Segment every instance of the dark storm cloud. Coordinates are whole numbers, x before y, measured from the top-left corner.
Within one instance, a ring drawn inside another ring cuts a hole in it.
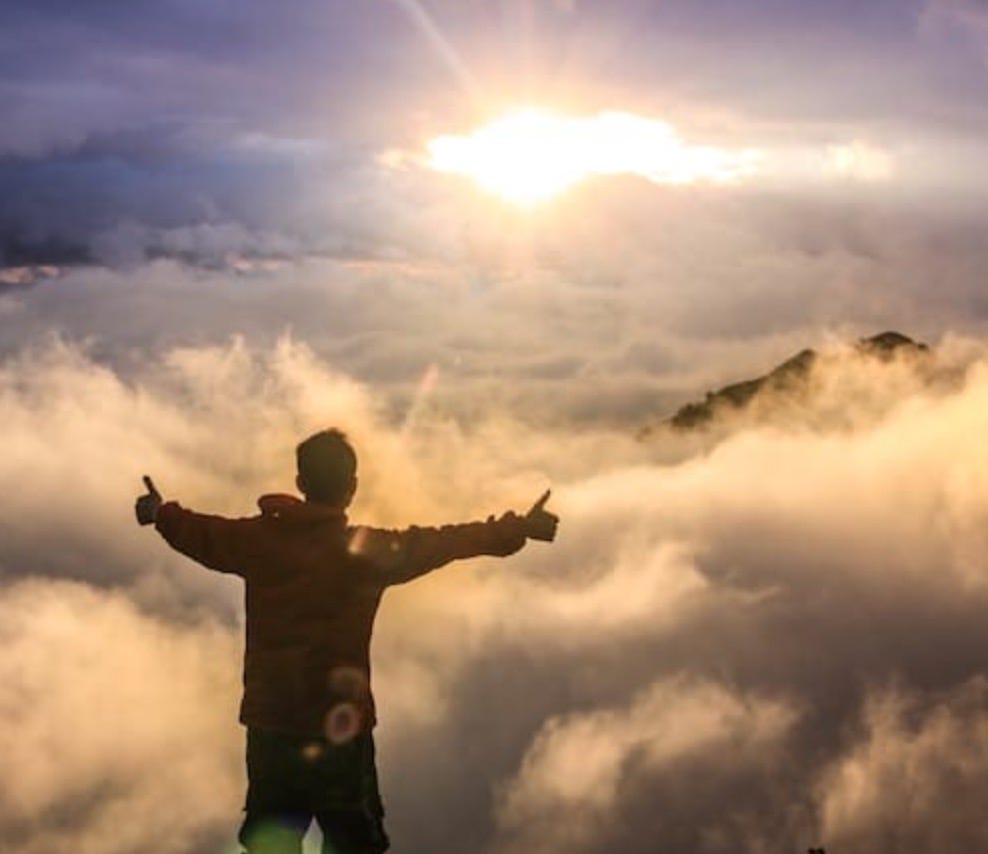
[[[288,160],[273,158],[258,150],[227,151],[220,159],[206,151],[189,150],[184,144],[168,145],[181,130],[170,127],[153,127],[112,139],[92,140],[74,153],[33,160],[9,158],[0,163],[0,180],[7,190],[0,206],[0,220],[5,235],[4,258],[9,265],[20,263],[23,256],[32,256],[54,264],[74,259],[118,263],[143,259],[144,255],[169,249],[158,239],[164,232],[234,226],[246,234],[259,220],[270,233],[274,191],[291,196],[298,186]],[[250,240],[229,239],[211,254],[207,244],[194,260],[210,260],[229,250],[246,250]]]
[[[394,4],[296,3],[276,10],[266,3],[200,4],[171,2],[130,4],[5,4],[0,14],[0,104],[6,119],[0,134],[0,240],[8,265],[27,255],[55,264],[67,258],[120,261],[113,232],[128,227],[142,236],[133,240],[137,254],[179,253],[144,231],[229,223],[247,232],[288,233],[286,252],[324,223],[300,224],[307,203],[299,201],[300,189],[326,180],[325,194],[341,194],[384,147],[403,142],[404,115],[396,122],[397,104],[409,105],[410,93],[445,80],[446,74]],[[258,252],[271,252],[262,239]]]

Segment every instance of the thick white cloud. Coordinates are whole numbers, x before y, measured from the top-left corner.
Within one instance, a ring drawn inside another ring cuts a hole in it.
[[[784,703],[758,698],[739,697],[719,685],[672,679],[655,683],[635,698],[627,709],[608,709],[548,719],[523,759],[517,778],[506,786],[500,812],[501,823],[515,836],[505,850],[542,852],[603,850],[598,825],[612,822],[621,810],[620,799],[629,785],[647,785],[650,777],[675,776],[688,777],[693,759],[705,763],[715,753],[728,775],[745,766],[754,766],[757,776],[771,777],[779,758],[779,745],[795,715]],[[708,828],[696,828],[698,838]]]
[[[211,621],[169,623],[139,610],[129,598],[76,583],[32,579],[5,583],[0,591],[0,675],[3,685],[0,707],[0,750],[4,754],[5,781],[0,798],[0,826],[5,845],[26,854],[117,854],[150,848],[180,854],[195,850],[216,850],[232,836],[242,795],[243,776],[239,739],[229,720],[236,712],[238,680],[236,661],[240,645],[233,630]]]

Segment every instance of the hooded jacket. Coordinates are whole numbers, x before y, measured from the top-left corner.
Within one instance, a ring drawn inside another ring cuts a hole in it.
[[[245,582],[246,637],[240,721],[247,726],[306,736],[334,736],[333,728],[365,732],[377,721],[370,686],[370,642],[374,619],[385,587],[408,581],[455,560],[482,555],[505,556],[519,550],[526,541],[524,518],[511,514],[481,522],[432,528],[415,526],[401,531],[349,526],[344,511],[285,495],[263,495],[259,500],[260,515],[236,519],[197,513],[170,501],[159,508],[155,527],[172,547],[208,568],[241,576]]]

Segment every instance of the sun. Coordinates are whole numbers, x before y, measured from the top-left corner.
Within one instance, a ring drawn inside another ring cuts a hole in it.
[[[571,121],[537,109],[525,109],[504,116],[476,130],[468,136],[441,136],[431,141],[428,146],[432,166],[439,171],[464,175],[472,179],[482,188],[509,201],[525,205],[536,203],[558,195],[587,175],[585,165],[569,149],[573,134]]]
[[[735,152],[686,144],[670,123],[622,112],[605,112],[590,116],[563,116],[541,108],[525,108],[504,115],[464,136],[446,135],[433,138],[427,145],[430,166],[437,171],[467,176],[483,189],[513,203],[528,206],[552,199],[593,175],[635,174],[655,183],[684,184],[699,181],[722,182],[738,181],[757,169],[758,152],[751,150]]]

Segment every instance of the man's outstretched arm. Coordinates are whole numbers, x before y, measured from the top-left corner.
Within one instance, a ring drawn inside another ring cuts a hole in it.
[[[504,557],[519,551],[530,538],[550,542],[555,538],[559,518],[544,508],[550,494],[548,490],[524,516],[509,511],[498,518],[490,517],[487,521],[445,526],[436,528],[414,527],[401,531],[388,531],[377,529],[357,529],[351,544],[352,551],[365,557],[374,568],[381,573],[381,582],[386,585],[403,583],[456,560],[486,555]]]
[[[207,567],[221,572],[242,574],[242,561],[243,523],[248,520],[238,520],[198,513],[184,508],[174,501],[165,502],[149,476],[143,478],[147,493],[138,497],[135,503],[135,514],[139,525],[152,525],[173,548]]]

